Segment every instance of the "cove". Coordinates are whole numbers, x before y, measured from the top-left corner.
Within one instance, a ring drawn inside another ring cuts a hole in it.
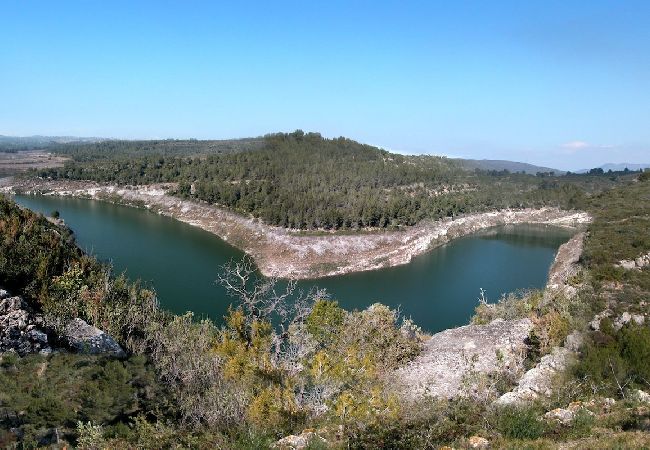
[[[518,225],[493,228],[458,239],[415,258],[407,265],[314,280],[303,280],[298,285],[305,290],[315,286],[323,288],[346,309],[362,309],[375,302],[397,307],[425,330],[433,332],[467,323],[474,311],[480,287],[485,289],[490,300],[495,301],[503,294],[521,289],[541,288],[545,285],[548,271],[558,247],[570,238],[572,230],[546,226]],[[209,232],[145,210],[96,201],[55,196],[16,196],[15,200],[23,206],[47,215],[56,209],[75,233],[78,244],[89,253],[112,263],[117,273],[125,271],[130,278],[155,286],[161,306],[176,313],[193,312],[199,317],[208,317],[220,323],[232,300],[215,281],[220,266],[233,259],[241,259],[245,254]]]

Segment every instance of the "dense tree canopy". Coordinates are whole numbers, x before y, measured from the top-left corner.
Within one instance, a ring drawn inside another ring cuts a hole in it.
[[[288,134],[274,134],[258,140],[232,141],[229,151],[216,150],[212,141],[111,141],[93,144],[62,146],[55,150],[73,157],[74,161],[62,168],[42,170],[39,174],[46,177],[138,185],[166,182],[177,183],[176,195],[225,206],[240,213],[260,218],[268,224],[299,229],[349,229],[369,227],[383,228],[414,224],[424,219],[438,219],[476,211],[546,205],[573,208],[580,206],[586,193],[613,181],[602,177],[574,176],[570,177],[536,176],[499,171],[464,170],[458,163],[443,157],[398,155],[344,138],[326,139],[315,133],[296,132]]]

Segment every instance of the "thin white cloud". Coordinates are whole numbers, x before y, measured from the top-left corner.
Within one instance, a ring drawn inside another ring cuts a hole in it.
[[[577,150],[586,148],[590,147],[590,144],[586,142],[576,140],[578,141],[573,141],[562,144],[562,147],[566,149],[573,150]]]
[[[586,150],[596,151],[617,148],[617,145],[605,144],[592,144],[584,141],[576,140],[561,144],[560,146],[566,154],[572,154]]]

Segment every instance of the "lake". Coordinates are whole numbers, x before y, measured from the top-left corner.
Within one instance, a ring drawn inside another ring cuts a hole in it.
[[[298,284],[306,289],[316,285],[327,290],[346,309],[362,309],[377,301],[400,309],[404,315],[412,317],[417,324],[431,332],[467,323],[477,304],[480,287],[486,291],[489,300],[496,301],[503,294],[521,289],[542,288],[546,283],[548,271],[558,247],[570,238],[572,231],[555,227],[531,225],[517,225],[492,228],[471,236],[458,239],[415,258],[407,265],[314,280],[303,280]],[[208,317],[220,322],[232,300],[228,298],[224,289],[215,283],[220,266],[233,259],[241,259],[245,254],[208,232],[181,222],[144,210],[97,201],[61,197],[39,196],[16,196],[17,203],[47,215],[56,209],[75,233],[78,245],[101,260],[112,262],[116,272],[125,271],[131,279],[139,278],[148,284],[155,286],[161,306],[176,313],[192,311],[199,317]]]

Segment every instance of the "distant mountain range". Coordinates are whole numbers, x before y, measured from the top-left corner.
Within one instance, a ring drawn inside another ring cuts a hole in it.
[[[503,160],[492,160],[484,159],[480,160],[470,159],[462,159],[452,159],[468,170],[480,169],[481,170],[493,170],[500,171],[507,170],[511,172],[524,172],[528,174],[535,174],[539,172],[553,172],[557,175],[561,175],[567,173],[564,171],[552,168],[534,165],[526,163]]]
[[[627,168],[628,170],[637,171],[643,169],[650,168],[650,163],[643,164],[631,163],[607,163],[596,168],[601,168],[604,172],[608,172],[610,170],[614,172],[619,171],[623,171]],[[587,173],[590,169],[581,169],[583,170],[576,171],[576,173]]]

